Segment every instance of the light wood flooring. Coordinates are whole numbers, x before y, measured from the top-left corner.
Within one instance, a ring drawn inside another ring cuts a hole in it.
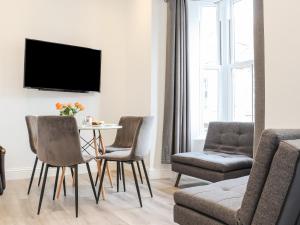
[[[71,177],[67,177],[67,197],[62,197],[58,200],[52,201],[53,186],[54,178],[48,178],[41,213],[38,217],[37,211],[40,189],[37,185],[37,180],[34,180],[31,192],[29,196],[26,195],[29,180],[8,181],[4,195],[0,197],[0,225],[67,225],[69,224],[80,225],[168,225],[173,224],[173,194],[177,189],[173,187],[174,179],[165,179],[151,180],[154,197],[151,198],[146,184],[140,185],[143,204],[143,208],[140,208],[133,179],[131,175],[127,173],[126,178],[126,191],[124,194],[122,183],[120,183],[120,192],[116,193],[116,185],[114,184],[114,188],[109,187],[108,182],[105,183],[106,195],[106,200],[102,200],[96,205],[87,175],[79,175],[79,217],[75,218],[74,188],[71,185]],[[115,182],[115,174],[113,173],[114,182]],[[189,178],[183,178],[184,181]]]

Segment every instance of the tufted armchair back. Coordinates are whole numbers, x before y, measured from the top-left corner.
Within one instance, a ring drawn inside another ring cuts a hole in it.
[[[204,151],[213,151],[230,153],[241,154],[246,155],[253,158],[253,146],[254,124],[252,123],[230,122],[210,122],[208,129],[205,143],[204,147]]]

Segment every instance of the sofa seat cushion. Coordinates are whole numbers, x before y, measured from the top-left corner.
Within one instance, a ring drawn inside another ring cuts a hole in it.
[[[194,152],[182,153],[176,154],[172,156],[172,162],[174,162],[183,164],[190,165],[201,168],[221,172],[226,172],[243,169],[251,168],[252,166],[253,159],[245,155],[233,154],[226,153],[220,152],[216,152],[207,150],[202,152]]]
[[[236,225],[237,222],[236,215],[241,206],[243,197],[246,190],[248,180],[248,176],[239,178],[228,180],[223,181],[203,186],[200,186],[184,189],[175,193],[174,198],[176,204],[193,210],[205,215],[213,218],[217,220],[222,221],[229,225]]]

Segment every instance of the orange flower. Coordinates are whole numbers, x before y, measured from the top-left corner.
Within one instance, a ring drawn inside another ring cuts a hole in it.
[[[82,105],[78,102],[77,101],[74,105],[77,107],[80,105]]]
[[[81,104],[80,104],[76,107],[78,107],[80,111],[82,111],[86,108]]]
[[[72,103],[68,103],[67,106],[69,107],[73,107],[73,104]]]
[[[58,102],[57,104],[56,102],[56,108],[57,110],[61,110],[63,107],[63,105],[62,104]]]

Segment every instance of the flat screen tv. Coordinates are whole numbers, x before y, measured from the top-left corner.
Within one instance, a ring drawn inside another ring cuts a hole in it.
[[[26,39],[25,48],[24,85],[25,88],[32,88],[44,90],[71,91],[69,92],[90,92],[88,91],[100,92],[101,60],[101,51],[93,49],[68,45],[35,40],[30,39]]]

